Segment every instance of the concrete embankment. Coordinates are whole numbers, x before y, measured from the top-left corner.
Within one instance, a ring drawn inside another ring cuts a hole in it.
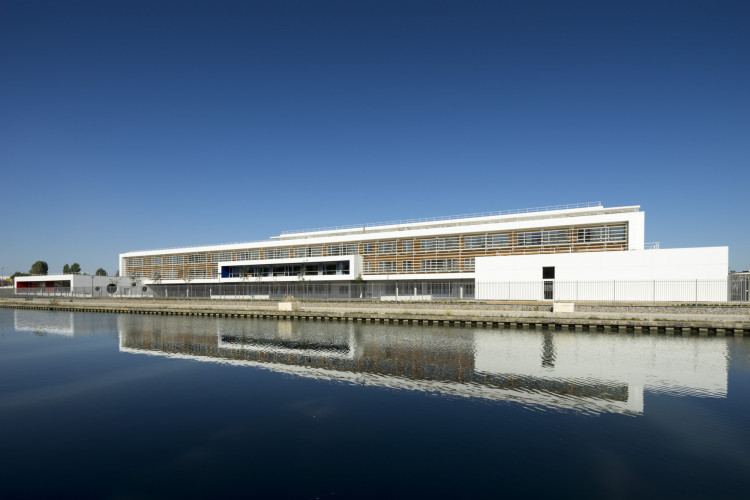
[[[750,335],[750,305],[704,304],[700,305],[664,304],[576,304],[574,313],[554,313],[549,303],[498,303],[452,302],[408,303],[302,301],[294,304],[293,311],[280,311],[278,301],[146,299],[90,299],[61,297],[26,300],[22,298],[0,299],[0,307],[19,309],[171,315],[221,317],[298,319],[328,321],[354,321],[395,323],[538,328],[562,328],[590,330],[633,331],[648,333],[673,333],[703,335]]]

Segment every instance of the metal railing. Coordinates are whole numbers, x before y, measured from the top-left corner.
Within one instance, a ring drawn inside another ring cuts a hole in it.
[[[627,280],[575,281],[544,280],[528,282],[476,282],[476,298],[480,300],[501,300],[514,301],[519,300],[542,301],[599,302],[660,302],[705,303],[750,302],[750,281],[725,280],[647,280],[633,281]]]
[[[282,231],[281,235],[302,234],[314,232],[335,231],[370,228],[374,227],[431,222],[438,222],[496,216],[520,214],[583,208],[602,207],[601,201],[594,202],[589,202],[519,209],[513,209],[501,211],[484,212],[447,216],[408,219],[371,223],[348,225],[333,226],[307,229]]]

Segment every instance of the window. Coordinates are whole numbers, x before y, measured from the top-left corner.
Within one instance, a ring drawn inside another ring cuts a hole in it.
[[[371,273],[373,268],[372,262],[364,262],[363,265],[363,272],[367,273]]]
[[[152,257],[151,260],[151,265],[154,266],[161,266],[162,264],[162,257]]]
[[[264,259],[278,259],[289,258],[290,254],[290,249],[268,249],[264,251]],[[322,248],[321,246],[317,248]]]
[[[206,273],[205,269],[189,269],[188,272],[188,276],[190,279],[194,279],[205,278],[206,274]]]
[[[217,268],[213,268],[212,270],[211,268],[211,278],[216,279],[214,278],[218,278],[218,275],[219,271]]]
[[[465,258],[464,261],[464,271],[474,271],[475,269],[475,259],[476,258],[473,257],[469,258]]]
[[[543,231],[543,244],[559,244],[568,242],[568,230],[556,230],[552,231]]]
[[[163,278],[166,279],[177,279],[178,277],[178,271],[176,270],[165,270],[163,273]]]
[[[436,238],[424,239],[421,243],[423,251],[439,251],[454,250],[458,248],[458,237],[451,237],[449,238]]]
[[[542,272],[543,276],[541,277],[545,280],[548,280],[555,279],[555,268],[556,267],[553,266],[549,267],[543,267]]]
[[[193,254],[187,256],[187,263],[190,264],[200,263],[204,263],[208,260],[206,254]]]
[[[212,253],[211,258],[212,262],[232,261],[232,256],[231,252],[223,252],[221,253]]]
[[[401,266],[403,272],[412,272],[412,261],[402,261]]]
[[[395,273],[397,270],[397,261],[382,261],[378,263],[378,272],[383,273]]]
[[[621,241],[625,241],[627,237],[627,233],[626,226],[615,226],[611,227],[585,228],[578,230],[577,234],[578,238],[578,242],[583,242],[587,243],[592,242]]]
[[[259,260],[260,258],[260,251],[256,250],[254,251],[243,251],[237,252],[237,260]]]
[[[378,242],[378,253],[383,254],[388,254],[396,252],[396,241],[387,241],[385,242]]]
[[[362,253],[365,254],[372,254],[373,252],[373,244],[371,243],[363,243],[362,246]]]
[[[457,270],[457,263],[458,259],[452,258],[454,259],[425,259],[421,261],[421,270],[425,272],[430,272],[453,271]]]
[[[542,238],[542,231],[537,231],[535,232],[527,232],[518,234],[518,245],[521,246],[536,245],[540,245]]]
[[[509,234],[497,234],[493,235],[489,235],[487,241],[487,246],[490,248],[495,248],[506,247],[510,246],[510,239]]]
[[[128,268],[139,267],[143,266],[143,258],[131,258],[127,260],[127,266]]]
[[[413,241],[409,240],[404,240],[406,241],[401,241],[401,251],[404,252],[412,252],[413,248]]]
[[[608,228],[608,241],[624,241],[627,239],[627,235],[626,226],[616,226]]]
[[[323,248],[322,246],[314,246],[312,247],[306,247],[298,248],[294,249],[294,257],[317,257],[322,256]],[[286,256],[288,258],[288,251]]]
[[[354,244],[344,244],[340,245],[331,245],[326,247],[326,253],[328,256],[349,255],[356,255],[357,251],[357,246]],[[296,250],[295,253],[296,256]]]
[[[578,229],[578,242],[598,242],[603,241],[603,228],[587,228],[583,229]]]
[[[466,236],[464,240],[465,245],[464,245],[466,249],[480,249],[485,247],[486,243],[486,235],[476,235],[474,236]]]
[[[183,262],[183,256],[167,256],[163,259],[165,259],[165,264],[168,265],[181,265]]]

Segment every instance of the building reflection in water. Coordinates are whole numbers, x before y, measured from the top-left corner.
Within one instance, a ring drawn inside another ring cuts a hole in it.
[[[90,313],[82,313],[58,311],[14,310],[14,327],[16,331],[23,331],[43,335],[50,334],[69,337],[91,335],[106,331],[115,331],[117,319],[116,315],[106,315]]]
[[[727,371],[728,339],[718,338],[619,335],[573,332],[498,330],[282,320],[249,320],[120,315],[118,321],[121,351],[258,367],[301,376],[491,400],[512,401],[536,408],[570,410],[594,414],[610,412],[638,415],[644,412],[644,391],[705,397],[725,397],[727,393]]]

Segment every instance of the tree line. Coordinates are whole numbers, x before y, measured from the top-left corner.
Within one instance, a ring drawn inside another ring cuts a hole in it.
[[[45,276],[48,275],[49,267],[46,261],[38,260],[33,263],[28,273],[17,271],[11,275],[11,279],[20,276],[41,275]],[[62,274],[81,274],[81,268],[79,263],[75,262],[71,265],[65,264],[63,267]],[[98,276],[109,276],[106,270],[100,267],[96,270],[95,275]]]

